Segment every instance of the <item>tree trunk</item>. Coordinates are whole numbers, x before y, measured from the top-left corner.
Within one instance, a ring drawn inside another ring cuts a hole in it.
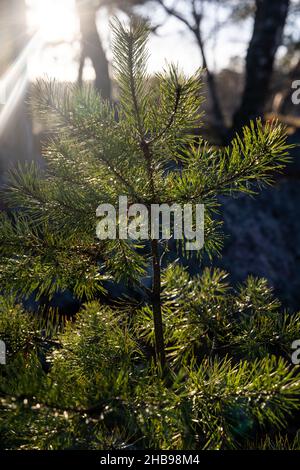
[[[278,48],[282,42],[283,31],[286,21],[289,5],[289,0],[256,0],[256,10],[253,35],[249,47],[246,62],[246,69],[245,86],[240,107],[234,116],[233,123],[234,130],[240,130],[240,128],[251,120],[263,115],[265,103],[268,96],[269,87],[273,70],[275,56]]]
[[[201,36],[200,25],[199,29],[194,31],[196,38],[198,44],[200,49],[203,67],[206,71],[207,85],[210,96],[212,108],[212,112],[215,120],[215,127],[217,132],[220,137],[222,142],[226,139],[227,131],[224,117],[221,106],[214,74],[209,69],[205,51]]]
[[[107,99],[111,99],[111,84],[109,74],[109,67],[101,41],[97,28],[96,19],[97,9],[92,4],[92,2],[82,2],[81,0],[77,0],[77,5],[80,23],[82,49],[80,63],[78,81],[82,83],[82,76],[85,59],[90,57],[94,68],[96,76],[95,85],[96,89],[100,92],[103,98]]]
[[[166,362],[165,357],[165,352],[164,337],[162,317],[161,306],[161,273],[160,258],[158,244],[158,240],[152,240],[151,245],[152,250],[153,268],[153,275],[152,298],[152,302],[154,322],[155,339],[156,357],[158,363],[163,373],[165,369]]]

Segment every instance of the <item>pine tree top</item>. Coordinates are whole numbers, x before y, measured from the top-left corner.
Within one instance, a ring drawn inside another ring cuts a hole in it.
[[[51,133],[42,153],[48,165],[43,170],[32,162],[11,170],[3,196],[10,213],[1,212],[0,241],[1,262],[0,279],[3,288],[28,295],[34,291],[51,297],[58,290],[71,289],[77,297],[92,299],[98,291],[103,291],[103,281],[109,277],[138,284],[147,271],[147,244],[128,240],[114,240],[100,241],[95,238],[96,208],[103,203],[117,204],[119,195],[127,196],[129,203],[153,204],[200,203],[205,205],[205,249],[210,255],[220,252],[222,241],[219,222],[214,221],[214,215],[219,206],[218,197],[239,192],[253,194],[259,186],[272,183],[274,171],[281,171],[288,159],[288,150],[285,129],[278,123],[252,123],[225,148],[215,148],[196,136],[194,131],[201,123],[201,70],[191,77],[187,77],[171,64],[152,81],[147,71],[148,52],[147,45],[149,33],[146,25],[134,19],[128,27],[116,20],[112,23],[115,80],[118,88],[118,103],[110,103],[102,99],[91,86],[64,85],[54,81],[40,81],[36,84],[32,101],[36,111]]]

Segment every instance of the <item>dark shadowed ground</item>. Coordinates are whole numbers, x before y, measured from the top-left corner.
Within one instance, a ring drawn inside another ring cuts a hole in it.
[[[295,148],[292,155],[294,160],[289,165],[285,174],[279,177],[275,186],[264,190],[255,199],[244,196],[234,199],[229,198],[224,201],[222,217],[225,223],[224,232],[228,235],[223,252],[223,258],[218,263],[230,273],[233,283],[241,282],[249,275],[267,278],[284,305],[294,310],[300,309],[300,193],[299,189],[300,179],[300,148]],[[300,132],[299,130],[290,138],[290,142],[300,142]]]

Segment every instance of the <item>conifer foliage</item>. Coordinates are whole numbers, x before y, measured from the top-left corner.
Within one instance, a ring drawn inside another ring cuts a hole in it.
[[[35,86],[33,107],[51,132],[44,153],[47,164],[43,170],[31,163],[11,171],[3,195],[8,210],[0,213],[0,279],[3,296],[0,301],[0,338],[7,343],[7,365],[0,369],[1,391],[0,434],[3,448],[34,449],[104,449],[119,448],[204,449],[298,447],[298,435],[288,435],[286,428],[292,413],[299,409],[300,382],[297,368],[291,365],[289,358],[291,342],[300,336],[299,316],[284,312],[264,280],[250,278],[237,291],[229,287],[225,272],[206,269],[197,277],[191,277],[179,262],[162,266],[162,258],[168,247],[161,240],[98,240],[95,235],[96,209],[102,202],[118,206],[119,195],[127,196],[129,204],[142,203],[149,207],[153,204],[198,203],[205,205],[205,251],[211,256],[221,250],[220,223],[214,220],[219,196],[241,192],[254,194],[260,186],[271,183],[274,171],[282,169],[288,159],[285,129],[279,124],[253,123],[225,149],[215,149],[194,135],[194,129],[199,126],[202,98],[199,92],[200,72],[187,78],[172,65],[152,81],[147,72],[147,50],[148,28],[133,20],[128,28],[116,20],[113,25],[114,63],[120,101],[114,105],[105,101],[90,87],[65,86],[53,81],[41,81]],[[23,297],[52,298],[54,294],[68,289],[84,304],[74,322],[49,328],[18,305]],[[127,283],[132,296],[110,304],[104,302],[108,280],[114,283]],[[177,247],[182,254],[186,252],[184,239]]]

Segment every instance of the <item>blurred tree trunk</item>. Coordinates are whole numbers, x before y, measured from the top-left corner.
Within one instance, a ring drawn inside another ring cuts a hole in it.
[[[97,8],[92,2],[82,2],[82,0],[77,0],[77,7],[80,21],[81,39],[82,46],[78,78],[78,82],[82,84],[82,78],[84,66],[86,58],[90,58],[92,62],[96,75],[95,86],[104,98],[109,99],[111,98],[111,84],[109,74],[109,67],[97,28],[96,20]]]
[[[208,65],[206,53],[203,41],[201,32],[200,23],[198,29],[193,31],[196,37],[196,40],[200,50],[202,62],[202,66],[206,73],[207,85],[211,101],[211,107],[215,122],[215,127],[220,138],[221,142],[225,142],[228,130],[226,127],[225,119],[223,113],[219,97],[217,84],[216,82],[214,73],[210,69]]]
[[[289,5],[289,0],[256,0],[256,10],[253,34],[248,50],[246,62],[246,71],[245,86],[240,107],[234,116],[233,123],[233,129],[238,130],[250,120],[263,115],[265,103],[268,96],[269,87],[273,70],[275,56],[278,48],[282,42],[283,30],[286,22]]]
[[[24,91],[17,98],[11,106],[9,117],[0,130],[0,175],[12,164],[20,160],[32,159],[33,155],[33,145],[32,124],[25,104],[26,90],[24,86]],[[26,26],[26,9],[25,0],[0,0],[0,41],[1,45],[0,62],[0,77],[2,78],[19,56],[29,39],[27,35]],[[17,78],[25,84],[27,69],[25,62],[22,70]],[[17,83],[15,78],[8,86],[5,94],[7,99],[11,91]],[[5,104],[0,107],[0,113],[4,110]]]
[[[169,6],[169,2],[165,0],[155,0],[164,10],[167,14],[175,18],[185,25],[194,36],[199,49],[203,67],[206,73],[208,93],[209,93],[212,113],[214,120],[214,127],[221,141],[225,143],[227,137],[228,131],[222,109],[214,73],[209,68],[203,35],[203,24],[205,20],[204,11],[204,0],[192,0],[186,1],[187,5],[187,15],[176,9],[176,2],[173,2],[173,6]],[[140,0],[140,4],[144,2]],[[138,3],[137,0],[133,3]]]

